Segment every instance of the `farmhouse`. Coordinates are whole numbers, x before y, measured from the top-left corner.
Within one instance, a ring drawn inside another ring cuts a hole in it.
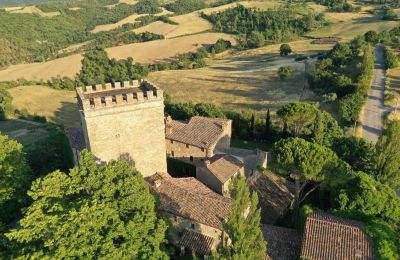
[[[158,173],[145,179],[150,184],[151,192],[157,196],[160,200],[159,213],[169,219],[171,225],[170,234],[173,243],[182,249],[187,249],[201,255],[209,255],[212,250],[215,250],[219,243],[225,241],[226,235],[223,228],[224,221],[226,221],[230,213],[231,205],[231,200],[216,193],[211,190],[194,178],[172,178],[168,173]]]
[[[204,162],[200,163],[196,169],[196,178],[205,184],[214,191],[224,196],[229,196],[229,186],[230,182],[234,177],[239,176],[244,176],[244,166],[242,162],[238,159],[231,155],[227,154],[216,154],[211,158],[204,160]]]
[[[190,163],[197,163],[207,158],[213,157],[216,153],[228,153],[230,149],[230,144],[232,128],[232,121],[230,120],[217,118],[209,118],[196,116],[191,118],[188,122],[183,122],[174,120],[170,117],[167,117],[165,125],[166,150],[168,156],[180,159]]]

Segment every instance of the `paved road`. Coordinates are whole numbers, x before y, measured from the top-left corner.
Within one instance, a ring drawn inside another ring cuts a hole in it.
[[[375,48],[375,66],[373,83],[371,89],[369,93],[364,112],[363,127],[363,137],[368,140],[375,143],[378,139],[381,134],[382,130],[383,120],[384,116],[390,109],[384,106],[384,100],[385,78],[386,77],[385,70],[383,54],[383,46],[377,45]]]

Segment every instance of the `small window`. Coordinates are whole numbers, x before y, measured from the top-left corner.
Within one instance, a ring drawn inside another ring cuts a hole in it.
[[[190,161],[194,162],[193,161],[193,156],[190,156]]]
[[[115,103],[116,103],[116,96],[114,94],[112,97],[112,102]]]
[[[174,151],[171,152],[172,157],[174,157]]]
[[[101,97],[101,103],[104,107],[106,104],[106,102],[105,97]]]
[[[170,143],[173,144],[174,143],[173,140],[170,140]]]
[[[94,99],[90,99],[89,102],[90,102],[90,106],[93,107],[94,105]]]
[[[124,102],[127,102],[127,94],[122,94],[122,98]]]
[[[195,224],[193,222],[191,225],[192,230],[193,229],[195,229]]]
[[[186,148],[189,148],[189,144],[186,144]]]
[[[201,151],[204,152],[204,148],[201,148]]]

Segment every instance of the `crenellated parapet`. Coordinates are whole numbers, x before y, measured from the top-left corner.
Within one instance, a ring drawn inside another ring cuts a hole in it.
[[[163,100],[163,91],[149,81],[145,80],[141,81],[135,80],[133,81],[117,82],[113,84],[110,83],[106,84],[101,84],[90,86],[84,88],[80,87],[76,89],[78,96],[78,104],[82,110],[92,110],[113,107],[123,106],[129,104],[135,104],[159,100]]]

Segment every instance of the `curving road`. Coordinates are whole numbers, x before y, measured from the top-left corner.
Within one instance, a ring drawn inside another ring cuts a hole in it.
[[[375,64],[373,84],[369,93],[365,108],[364,107],[363,130],[363,137],[368,141],[376,143],[382,132],[383,119],[385,114],[391,110],[384,106],[384,101],[385,79],[386,75],[383,54],[383,46],[378,44],[375,48]]]

